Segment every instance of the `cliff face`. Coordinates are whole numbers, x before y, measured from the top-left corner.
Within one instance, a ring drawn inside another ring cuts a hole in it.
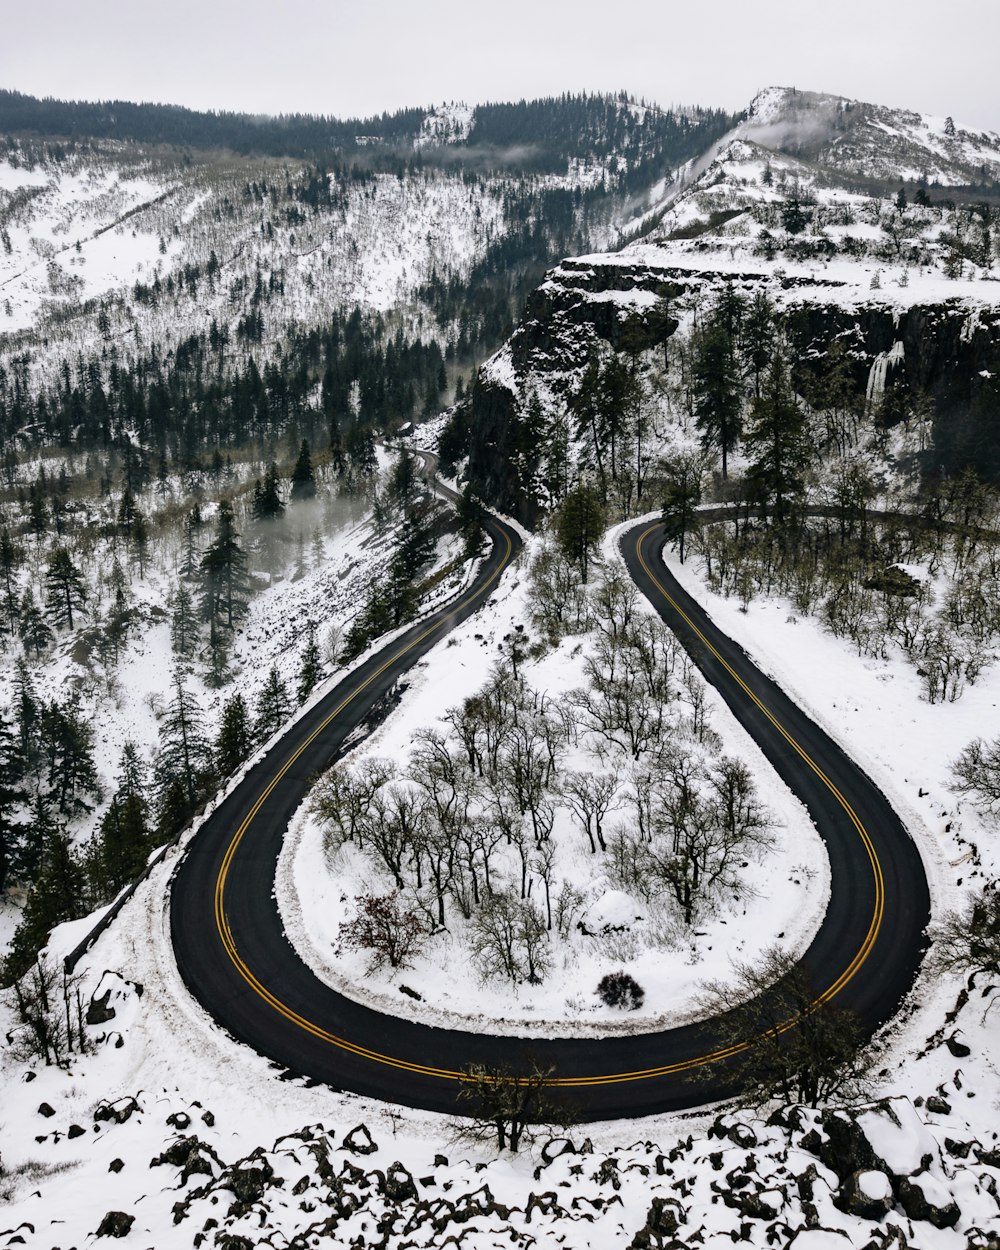
[[[530,299],[523,320],[505,347],[483,368],[473,399],[467,445],[471,481],[495,502],[527,518],[539,498],[538,407],[553,416],[575,390],[589,355],[621,352],[649,371],[656,367],[658,348],[688,330],[724,284],[747,297],[766,290],[791,348],[793,375],[800,384],[820,368],[831,345],[840,340],[861,391],[876,399],[891,385],[893,402],[882,410],[905,419],[909,404],[926,393],[935,410],[934,452],[945,469],[969,463],[1000,481],[1000,233],[994,201],[1000,198],[1000,136],[958,129],[948,120],[832,96],[775,88],[760,93],[735,128],[682,169],[639,223],[644,237],[613,254],[578,257],[554,268]]]
[[[971,461],[985,474],[1000,479],[1000,284],[995,306],[965,297],[960,283],[948,284],[956,293],[939,300],[910,299],[900,289],[885,295],[815,273],[671,264],[667,251],[647,246],[633,260],[626,254],[570,259],[553,269],[529,299],[524,316],[505,347],[483,367],[472,396],[468,435],[469,475],[475,489],[495,505],[531,524],[540,507],[525,480],[524,468],[541,450],[532,443],[539,436],[527,413],[530,396],[542,392],[552,407],[565,406],[592,352],[642,353],[647,368],[658,361],[683,322],[726,284],[748,298],[765,289],[775,306],[777,320],[792,344],[801,374],[820,368],[831,345],[841,339],[853,364],[856,383],[864,392],[874,375],[913,396],[925,391],[935,406],[935,450],[944,468],[956,468]]]

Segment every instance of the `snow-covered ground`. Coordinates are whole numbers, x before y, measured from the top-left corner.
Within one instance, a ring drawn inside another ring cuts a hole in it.
[[[163,1248],[188,1246],[207,1220],[250,1245],[315,1227],[347,1245],[354,1236],[369,1244],[378,1221],[390,1215],[388,1246],[433,1244],[457,1220],[471,1248],[555,1238],[568,1247],[628,1247],[657,1208],[661,1227],[710,1246],[730,1245],[732,1236],[762,1247],[774,1238],[803,1247],[868,1245],[875,1224],[836,1207],[856,1166],[869,1169],[860,1182],[863,1196],[895,1200],[883,1226],[900,1228],[909,1245],[965,1250],[974,1230],[997,1228],[997,1088],[989,1025],[976,1028],[981,1008],[967,1009],[959,1022],[972,1054],[959,1061],[942,1045],[913,1060],[957,990],[947,983],[920,987],[915,1007],[897,1027],[880,1086],[920,1102],[934,1091],[939,1099],[915,1112],[906,1098],[844,1121],[860,1125],[859,1146],[809,1115],[768,1126],[746,1115],[715,1121],[707,1114],[571,1129],[572,1144],[503,1159],[457,1140],[447,1121],[280,1079],[264,1060],[220,1034],[179,981],[169,945],[165,886],[176,852],[171,852],[83,963],[86,992],[110,990],[115,1019],[88,1029],[94,1053],[73,1060],[67,1073],[2,1059],[5,1093],[0,1119],[5,1217],[0,1246],[78,1244],[96,1232],[109,1211],[134,1217],[130,1240]],[[786,604],[752,604],[748,613],[706,592],[693,566],[676,570],[719,620],[835,734],[861,755],[904,813],[932,864],[938,897],[954,898],[966,868],[947,865],[957,831],[944,832],[947,817],[973,827],[947,790],[946,762],[977,717],[995,716],[996,682],[989,680],[956,705],[923,706],[907,668],[863,663],[809,619],[792,620]],[[444,643],[382,732],[385,751],[433,687],[434,662],[456,649]],[[937,1213],[935,1229],[911,1191],[915,1185]],[[63,929],[56,934],[55,953],[69,947],[78,934]],[[513,585],[492,609],[499,614],[517,597]],[[545,1192],[540,1209],[528,1197]]]
[[[666,1028],[702,1015],[705,984],[732,980],[735,960],[752,964],[776,941],[793,953],[806,949],[825,912],[829,888],[827,855],[804,809],[775,777],[719,697],[710,692],[710,720],[728,752],[748,762],[775,825],[776,846],[741,872],[745,896],[708,909],[691,930],[621,890],[610,876],[603,855],[595,858],[567,812],[560,810],[552,836],[559,850],[559,875],[581,889],[580,924],[564,941],[552,933],[553,965],[539,986],[484,978],[470,957],[467,928],[452,906],[446,931],[438,931],[410,964],[394,972],[369,970],[369,954],[341,940],[339,927],[354,914],[353,898],[390,889],[393,881],[350,845],[330,854],[321,824],[306,805],[292,824],[279,867],[277,890],[286,930],[304,959],[326,980],[346,994],[388,1012],[453,1027],[518,1035],[596,1035]],[[517,576],[509,576],[487,606],[411,672],[403,705],[347,761],[354,765],[367,758],[405,762],[420,729],[447,730],[444,714],[481,689],[496,665],[503,639],[530,616],[525,568],[540,544],[536,538],[522,555]],[[585,684],[583,659],[594,638],[572,637],[520,669],[529,685],[557,703]],[[602,1003],[595,990],[602,976],[625,967],[646,991],[642,1008],[625,1013]],[[583,747],[570,752],[560,769],[601,769],[600,761]],[[418,1002],[400,992],[401,984],[422,995]],[[625,797],[607,825],[624,815]],[[608,540],[608,558],[615,560],[613,535]]]

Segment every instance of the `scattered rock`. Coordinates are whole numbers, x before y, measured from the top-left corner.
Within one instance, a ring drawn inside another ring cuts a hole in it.
[[[901,1179],[898,1186],[898,1195],[901,1206],[911,1219],[928,1222],[938,1229],[953,1228],[957,1223],[961,1214],[960,1209],[951,1194],[937,1181],[928,1174]]]
[[[104,1217],[97,1231],[96,1236],[101,1237],[109,1236],[119,1238],[127,1236],[134,1222],[135,1216],[119,1211],[108,1211]]]
[[[540,1154],[544,1165],[547,1166],[555,1160],[565,1154],[574,1154],[578,1153],[574,1144],[569,1138],[550,1138],[541,1147]]]
[[[112,1121],[117,1124],[123,1124],[136,1112],[141,1112],[142,1108],[134,1097],[128,1096],[109,1103],[103,1101],[94,1112],[94,1119],[98,1121]]]
[[[677,1199],[654,1197],[647,1216],[645,1225],[637,1231],[628,1250],[661,1250],[673,1241],[681,1224],[686,1222],[686,1212]]]
[[[380,1190],[390,1201],[398,1204],[417,1198],[417,1191],[412,1174],[397,1160],[390,1166],[384,1177],[380,1179]]]
[[[72,1140],[84,1135],[86,1131],[83,1127],[77,1124],[72,1124],[67,1131],[67,1137]]]
[[[44,1117],[49,1118],[55,1115],[55,1112],[51,1105],[46,1102],[42,1102],[37,1109],[39,1114]]]
[[[246,1159],[234,1165],[220,1179],[220,1183],[232,1189],[240,1203],[247,1205],[259,1201],[263,1196],[274,1175],[272,1167],[262,1154],[256,1152]]]
[[[166,1124],[182,1132],[191,1126],[191,1117],[185,1112],[174,1112],[166,1118]]]
[[[121,1172],[124,1166],[123,1161],[119,1158],[114,1158],[109,1165],[108,1171],[116,1174]]]
[[[89,1026],[98,1026],[113,1020],[116,1015],[115,1009],[109,1005],[112,990],[110,986],[101,997],[93,996],[90,1001],[85,1017],[85,1023]]]
[[[168,1165],[181,1168],[180,1186],[184,1186],[192,1175],[200,1175],[215,1176],[215,1168],[222,1169],[221,1161],[212,1147],[193,1136],[177,1137],[161,1155],[151,1160],[150,1167]]]
[[[360,1124],[350,1131],[345,1137],[341,1149],[359,1155],[368,1155],[377,1152],[378,1148],[365,1124]]]
[[[937,1095],[927,1097],[925,1105],[927,1110],[934,1114],[943,1115],[947,1115],[951,1114],[952,1107],[944,1098]]]
[[[404,984],[400,984],[399,991],[416,1001],[422,1001],[422,996],[419,992]]]
[[[843,1212],[868,1220],[882,1220],[894,1206],[893,1188],[888,1176],[882,1171],[860,1171],[851,1174],[843,1183],[834,1198],[835,1205]]]

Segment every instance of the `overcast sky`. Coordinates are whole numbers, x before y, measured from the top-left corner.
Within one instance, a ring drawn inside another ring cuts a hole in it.
[[[761,86],[782,85],[829,92],[951,116],[961,125],[1000,130],[997,60],[1000,49],[1000,0],[626,0],[506,0],[482,5],[466,0],[61,0],[7,0],[0,37],[0,86],[57,98],[154,100],[204,108],[276,113],[302,110],[348,116],[457,99],[473,102],[573,92],[625,90],[660,103],[697,103],[740,110]]]

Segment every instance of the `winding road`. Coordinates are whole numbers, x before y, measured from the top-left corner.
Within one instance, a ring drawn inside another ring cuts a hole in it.
[[[493,546],[473,585],[450,604],[391,641],[301,717],[210,816],[189,844],[172,880],[170,917],[177,962],[187,987],[221,1027],[290,1073],[374,1098],[453,1114],[462,1071],[469,1063],[516,1063],[530,1059],[556,1068],[556,1084],[567,1088],[581,1120],[635,1117],[709,1103],[734,1092],[733,1073],[719,1055],[721,1028],[710,1020],[657,1033],[601,1038],[516,1039],[448,1030],[380,1014],[333,991],[304,964],[284,934],[274,895],[275,866],[289,820],[306,795],[312,778],[329,765],[375,704],[416,661],[486,600],[521,546],[515,530],[490,516],[484,522]],[[661,557],[663,528],[649,524],[626,531],[620,546],[631,575],[792,791],[803,801],[827,846],[832,870],[830,906],[803,961],[820,998],[857,1011],[870,1032],[889,1019],[914,980],[930,915],[927,882],[917,849],[886,799],[857,764],[723,634],[669,573]],[[709,1079],[692,1084],[690,1070],[707,1068]]]

